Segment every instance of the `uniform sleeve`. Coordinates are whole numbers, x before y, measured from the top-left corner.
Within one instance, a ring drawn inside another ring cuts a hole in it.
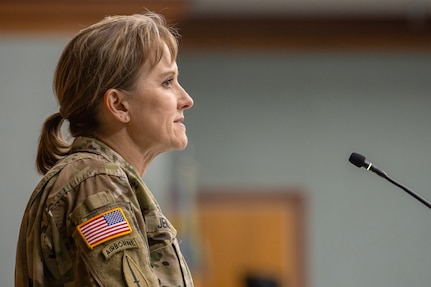
[[[79,266],[75,266],[77,276],[88,276],[100,286],[159,286],[158,279],[151,268],[150,252],[146,232],[142,227],[143,218],[141,218],[132,199],[133,192],[126,185],[115,182],[108,176],[98,176],[97,179],[88,180],[80,185],[77,191],[82,198],[70,214],[70,230],[76,249],[77,255],[82,262]]]

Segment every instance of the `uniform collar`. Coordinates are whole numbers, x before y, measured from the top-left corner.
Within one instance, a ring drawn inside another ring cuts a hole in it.
[[[94,138],[84,137],[76,137],[72,143],[70,153],[85,152],[97,154],[109,161],[119,165],[123,169],[127,171],[137,177],[140,178],[138,173],[122,156],[112,149],[100,141]]]

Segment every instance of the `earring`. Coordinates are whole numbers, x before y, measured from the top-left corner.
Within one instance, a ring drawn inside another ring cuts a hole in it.
[[[129,116],[125,116],[125,120],[124,118],[125,121],[129,121]]]

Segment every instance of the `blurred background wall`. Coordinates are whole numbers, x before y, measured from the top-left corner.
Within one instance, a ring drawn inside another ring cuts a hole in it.
[[[0,253],[0,286],[12,286],[16,241],[22,214],[29,196],[39,179],[33,166],[40,127],[45,117],[58,110],[51,88],[53,71],[63,47],[76,31],[108,14],[141,12],[142,5],[163,13],[181,28],[181,49],[178,61],[181,82],[195,100],[195,106],[185,114],[190,144],[185,151],[166,154],[157,159],[145,178],[163,206],[169,209],[172,190],[178,188],[185,157],[195,164],[194,184],[186,185],[196,192],[209,188],[221,191],[236,187],[243,189],[300,187],[307,202],[305,256],[306,282],[309,287],[351,286],[428,286],[431,279],[431,244],[430,210],[382,179],[348,163],[350,152],[360,152],[395,178],[431,200],[430,160],[431,86],[431,48],[430,1],[291,0],[251,1],[218,1],[212,0],[143,2],[131,1],[107,5],[96,2],[56,4],[47,0],[37,4],[21,0],[0,2],[0,96],[1,184],[0,217],[1,238]]]

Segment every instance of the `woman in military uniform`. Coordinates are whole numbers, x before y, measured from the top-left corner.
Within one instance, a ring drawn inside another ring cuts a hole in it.
[[[41,132],[36,162],[38,170],[43,176],[30,198],[23,217],[18,241],[15,276],[15,286],[188,286],[193,286],[191,275],[177,242],[175,229],[161,211],[154,197],[142,180],[143,175],[154,158],[162,152],[185,149],[187,142],[186,129],[184,123],[184,111],[193,106],[193,100],[178,82],[177,51],[177,33],[167,25],[163,17],[152,12],[142,15],[120,16],[109,17],[79,32],[66,46],[61,56],[55,72],[54,91],[59,103],[59,111],[46,119]],[[67,141],[62,135],[62,123],[67,120],[71,138]]]

